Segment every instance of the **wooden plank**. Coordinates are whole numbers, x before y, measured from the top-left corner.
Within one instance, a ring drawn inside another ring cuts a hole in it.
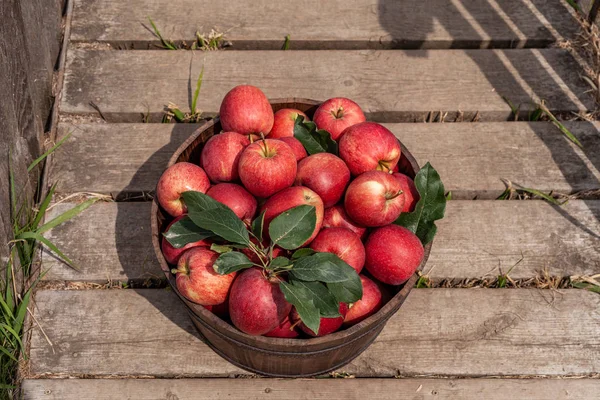
[[[514,279],[540,276],[545,269],[551,276],[593,275],[600,269],[600,201],[573,200],[562,207],[554,207],[544,201],[449,201],[446,216],[438,225],[439,229],[425,271],[434,281],[450,278],[489,278],[508,271],[514,264],[519,263],[510,273]],[[97,282],[139,280],[163,276],[151,245],[150,203],[127,202],[123,203],[98,203],[70,221],[48,232],[46,236],[81,267],[81,273],[66,266],[47,253],[43,254],[43,269],[50,269],[43,279],[51,280],[88,281]],[[50,210],[49,219],[71,208],[74,204],[61,204]]]
[[[597,338],[600,333],[600,296],[591,292],[575,289],[558,292],[534,289],[419,289],[413,291],[400,311],[392,317],[376,341],[361,356],[340,370],[360,377],[381,377],[427,375],[445,375],[467,377],[487,375],[580,375],[600,373],[600,349]],[[131,290],[107,290],[58,291],[42,290],[36,294],[37,312],[36,316],[53,346],[51,347],[37,328],[33,331],[30,349],[30,377],[49,375],[123,375],[169,377],[224,377],[247,373],[225,361],[209,349],[196,335],[184,306],[171,291],[153,289]]]
[[[385,124],[407,147],[421,165],[429,160],[440,173],[446,189],[452,192],[453,199],[495,199],[506,189],[502,179],[507,179],[515,183],[547,192],[553,191],[568,194],[584,190],[600,189],[600,123],[574,122],[564,124],[585,145],[583,150],[569,142],[553,124],[544,122],[505,122],[499,123],[455,124]],[[129,196],[152,191],[173,153],[199,125],[185,124],[63,124],[60,128],[61,135],[72,132],[72,138],[57,151],[51,169],[51,181],[58,182],[58,192],[67,193],[90,191],[107,194]]]
[[[350,3],[339,0],[329,1],[325,4],[316,0],[276,3],[266,1],[217,3],[209,1],[179,0],[160,0],[149,3],[138,0],[126,3],[115,0],[104,1],[78,0],[75,4],[71,39],[75,42],[106,42],[120,48],[150,49],[161,44],[152,32],[147,16],[152,17],[165,38],[179,42],[193,43],[197,31],[208,33],[214,27],[225,33],[235,49],[281,49],[284,37],[290,33],[292,40],[290,49],[432,48],[533,47],[546,46],[556,41],[561,35],[571,37],[579,27],[564,2],[549,2],[538,0],[504,0],[498,3],[485,1],[463,2],[440,0],[412,0],[399,2],[390,0],[357,0]]]
[[[448,112],[447,120],[453,122],[462,111],[464,120],[505,120],[511,116],[511,111],[502,96],[506,96],[515,104],[521,104],[524,117],[535,101],[544,99],[553,112],[568,112],[594,109],[593,99],[586,92],[589,88],[578,76],[579,65],[564,49],[478,51],[474,50],[344,51],[256,51],[250,52],[216,51],[206,53],[178,51],[112,51],[72,49],[69,53],[61,111],[68,114],[98,114],[89,102],[94,102],[110,122],[139,122],[148,112],[152,121],[160,121],[167,102],[172,102],[185,109],[189,108],[191,94],[201,67],[205,67],[202,91],[198,99],[198,108],[208,116],[215,114],[224,95],[235,85],[249,83],[259,87],[271,98],[294,97],[321,99],[337,96],[349,97],[357,101],[371,118],[386,122],[423,121],[430,112]]]
[[[455,400],[504,400],[508,398],[535,400],[568,400],[572,399],[589,400],[597,399],[597,395],[600,388],[600,380],[594,379],[450,379],[367,379],[309,379],[295,380],[271,379],[152,379],[148,380],[134,379],[78,379],[58,380],[54,379],[26,380],[22,383],[23,400],[111,400],[117,398],[152,400],[160,398],[178,400],[194,399],[203,400],[220,400],[224,398],[235,400],[257,400],[264,399],[297,400],[356,400],[373,398],[383,400],[407,400],[422,399]]]

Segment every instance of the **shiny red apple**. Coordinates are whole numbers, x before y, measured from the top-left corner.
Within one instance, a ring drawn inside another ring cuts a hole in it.
[[[330,153],[318,153],[309,156],[298,163],[295,185],[305,186],[313,190],[320,196],[323,201],[325,209],[335,205],[342,197],[350,179],[350,172],[343,160]]]
[[[309,119],[304,112],[296,109],[288,109],[282,109],[278,111],[274,114],[274,120],[273,127],[267,137],[275,139],[273,138],[294,137],[294,127],[295,121],[299,115],[303,116],[305,121],[309,121]]]
[[[370,279],[363,275],[360,275],[363,289],[363,297],[355,303],[351,304],[347,313],[344,319],[344,325],[349,326],[356,324],[360,322],[376,312],[383,306],[383,296],[380,287]]]
[[[350,99],[338,97],[340,98],[332,98],[322,103],[314,113],[313,120],[319,129],[323,129],[327,131],[331,134],[332,139],[337,140],[343,135],[343,131],[347,128],[354,125],[365,121],[366,119],[364,114],[359,105]]]
[[[366,238],[367,228],[357,223],[350,218],[347,214],[344,208],[343,204],[338,204],[334,206],[325,209],[323,222],[322,226],[323,228],[336,227],[342,227],[350,229],[354,232],[363,240]]]
[[[182,193],[188,191],[196,191],[205,193],[210,186],[209,179],[204,170],[200,167],[194,164],[186,162],[179,162],[170,167],[163,173],[158,182],[156,190],[156,197],[158,202],[167,213],[174,217],[181,216],[187,212],[187,208],[182,198]],[[292,182],[295,178],[295,173]]]
[[[362,225],[369,227],[375,227],[387,225],[396,220],[400,215],[404,206],[405,198],[399,181],[394,177],[388,173],[380,171],[369,171],[360,175],[354,180],[350,184],[346,192],[344,203],[344,208],[351,219]]]
[[[365,122],[351,126],[345,130],[342,137],[339,142],[339,155],[343,159],[354,176],[358,176],[364,172],[372,170],[378,170],[387,172],[393,170],[400,158],[401,154],[401,148],[400,143],[392,133],[386,128],[378,123],[370,122]]]
[[[232,131],[244,135],[257,134],[260,138],[260,133],[267,135],[271,130],[274,120],[274,116],[272,108],[266,96],[259,88],[249,85],[241,85],[235,87],[228,92],[221,103],[220,110],[220,120],[223,131]]]
[[[335,254],[353,268],[359,273],[363,268],[365,261],[365,250],[363,245],[359,236],[348,228],[336,227],[322,229],[311,243],[310,248],[318,252],[327,252]]]
[[[219,183],[208,190],[206,194],[221,203],[227,206],[241,219],[247,224],[250,224],[256,212],[257,206],[257,200],[245,189],[239,185],[231,183]]]
[[[240,156],[244,148],[251,143],[247,137],[235,132],[223,132],[223,133],[212,136],[203,147],[201,155],[201,165],[210,179],[214,183],[235,181],[239,178],[238,169],[238,164]]]
[[[194,247],[210,247],[211,243],[210,241],[205,239],[195,242],[189,243],[184,246],[180,248],[176,248],[171,245],[167,239],[163,235],[161,242],[161,249],[166,261],[170,264],[176,265],[181,255],[187,250]],[[182,216],[175,218],[167,227],[165,231],[166,233],[170,229],[172,225],[182,219],[186,215],[182,215]]]

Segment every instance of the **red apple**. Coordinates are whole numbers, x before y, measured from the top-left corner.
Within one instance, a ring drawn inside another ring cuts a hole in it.
[[[336,227],[322,229],[311,243],[310,248],[318,252],[329,252],[335,254],[353,268],[360,274],[365,262],[365,250],[359,236],[348,228]]]
[[[405,282],[413,275],[420,265],[424,256],[424,249],[418,237],[408,229],[397,225],[389,225],[377,229],[372,232],[365,243],[366,259],[365,267],[375,278],[384,283],[392,285],[399,285]]]
[[[313,120],[319,129],[327,130],[331,135],[332,139],[337,140],[342,136],[345,129],[353,125],[366,121],[365,115],[359,106],[352,100],[345,98],[333,98],[322,103],[314,113]]]
[[[242,152],[238,166],[240,179],[247,190],[256,197],[265,198],[273,195],[281,190],[291,186],[294,182],[297,171],[297,164],[295,155],[291,148],[285,143],[280,140],[270,139],[266,139],[252,143]]]
[[[303,245],[310,243],[316,236],[321,228],[323,217],[324,209],[322,200],[315,192],[308,188],[300,186],[295,186],[283,190],[270,198],[265,202],[261,208],[261,212],[265,210],[264,225],[264,230],[268,235],[268,228],[271,221],[283,212],[295,207],[302,205],[313,205],[316,209],[316,224],[315,229],[312,235]]]
[[[382,292],[377,284],[365,276],[360,275],[363,289],[363,297],[359,300],[351,305],[350,306],[344,320],[344,325],[349,326],[359,323],[379,310],[383,304],[383,297]]]
[[[299,336],[299,333],[292,324],[290,320],[289,315],[275,328],[271,331],[263,335],[269,337],[290,338],[295,338]]]
[[[212,182],[216,183],[233,181],[239,179],[238,168],[238,164],[241,153],[246,146],[250,144],[249,138],[235,132],[223,132],[223,133],[212,136],[203,147],[201,155],[201,165]]]
[[[156,196],[157,200],[164,210],[172,216],[175,217],[181,216],[187,212],[187,208],[181,196],[183,192],[190,191],[206,192],[210,186],[209,180],[204,170],[200,167],[191,163],[185,162],[179,162],[170,167],[163,173],[158,182],[156,190]],[[295,171],[293,180],[295,177]]]
[[[358,176],[364,172],[372,170],[389,171],[393,170],[400,158],[401,154],[401,148],[400,143],[388,129],[377,123],[371,122],[365,122],[352,126],[345,130],[342,137],[339,142],[339,152],[340,156],[345,162],[353,175]]]
[[[320,317],[320,323],[317,335],[302,322],[301,321],[298,325],[300,329],[310,336],[317,337],[325,336],[338,330],[342,326],[343,322],[348,310],[348,306],[344,303],[340,303],[339,308],[339,312],[341,316],[333,318]],[[293,308],[290,317],[293,322],[296,322],[300,320],[300,317],[295,308]]]
[[[400,182],[390,174],[380,171],[370,171],[362,174],[352,181],[346,192],[344,203],[344,207],[350,218],[362,225],[369,227],[375,227],[387,225],[391,223],[397,219],[401,213],[404,206],[405,198],[401,188]]]
[[[223,319],[227,318],[229,314],[229,305],[228,298],[226,301],[220,304],[214,305],[210,305],[202,306],[206,309],[210,311],[214,314]]]
[[[256,212],[257,206],[257,201],[249,192],[239,185],[231,183],[220,183],[210,188],[206,194],[221,203],[227,206],[241,219],[247,224],[250,224]]]
[[[295,184],[301,186],[305,186],[313,190],[320,196],[323,201],[325,208],[333,206],[340,200],[343,195],[347,185],[350,180],[350,172],[343,160],[330,153],[318,153],[309,156],[300,162],[298,164],[296,179]]]
[[[213,265],[220,254],[205,248],[197,247],[187,250],[180,258],[175,271],[176,277],[176,284],[180,293],[190,301],[203,305],[215,305],[220,304],[226,301],[228,296],[229,290],[236,275],[236,272],[225,275],[221,275],[214,271]]]
[[[419,201],[420,197],[419,193],[412,179],[406,175],[399,173],[394,173],[393,176],[400,182],[401,188],[405,196],[405,203],[402,212],[410,212],[414,211],[415,205]]]
[[[292,150],[294,153],[297,162],[307,157],[308,154],[307,154],[306,150],[299,140],[293,137],[283,137],[278,139],[282,141],[289,145]]]
[[[322,226],[323,228],[336,227],[342,227],[350,229],[354,232],[363,240],[365,239],[367,231],[366,227],[359,225],[348,216],[342,204],[338,204],[334,206],[326,209],[325,209],[323,222]]]
[[[229,311],[232,322],[241,331],[250,335],[263,335],[275,329],[289,314],[292,306],[286,300],[279,287],[279,278],[267,279],[263,269],[255,267],[244,271],[237,278],[232,286],[229,299]]]
[[[267,137],[271,138],[294,137],[294,127],[295,121],[300,114],[304,117],[304,121],[309,121],[309,119],[304,112],[296,109],[281,109],[274,114],[274,122],[271,130]]]
[[[220,118],[222,129],[226,131],[232,131],[244,135],[263,133],[265,135],[270,132],[274,121],[274,116],[272,108],[267,98],[263,92],[256,87],[248,85],[241,85],[235,87],[227,93],[222,102],[220,108]]]
[[[161,242],[161,247],[163,255],[166,261],[170,264],[176,265],[181,255],[188,249],[195,247],[210,247],[211,242],[206,239],[191,243],[189,243],[184,246],[180,248],[174,248],[163,235]],[[176,218],[170,223],[165,231],[166,232],[170,229],[172,225],[182,219],[185,215]]]

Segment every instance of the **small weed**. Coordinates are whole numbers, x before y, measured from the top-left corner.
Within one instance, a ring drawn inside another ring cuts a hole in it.
[[[290,45],[291,37],[289,34],[285,36],[284,42],[282,48],[282,50],[288,50]]]
[[[158,28],[150,17],[148,17],[148,19],[152,27],[154,32],[158,39],[160,39],[163,48],[171,50],[177,50],[177,48],[173,42],[169,40],[164,39]]]
[[[445,197],[447,201],[452,200],[452,192],[450,191],[449,190]]]
[[[515,282],[509,275],[516,266],[522,262],[524,258],[523,254],[522,254],[520,259],[508,270],[506,274],[502,274],[498,275],[497,280],[496,286],[499,288],[504,288],[506,287],[508,282],[509,282],[515,286],[516,284]]]
[[[565,204],[567,200],[562,202],[561,202],[551,195],[552,193],[548,194],[536,189],[523,187],[519,185],[514,184],[510,181],[506,179],[502,179],[506,186],[505,191],[496,199],[499,200],[526,199],[534,197],[539,197],[554,205],[561,206]]]
[[[592,276],[570,276],[571,285],[576,288],[588,290],[600,294],[600,282],[596,279],[600,279],[600,273]]]
[[[427,275],[423,275],[419,270],[418,275],[419,273],[419,278],[415,284],[415,288],[430,288],[432,287],[432,283],[430,279]]]
[[[197,49],[205,51],[211,51],[218,50],[226,46],[225,35],[223,32],[219,32],[212,28],[208,35],[196,32],[196,41],[192,45],[191,49],[193,50]]]
[[[9,244],[9,256],[5,266],[5,274],[0,279],[0,390],[0,398],[5,399],[17,398],[14,392],[16,386],[15,375],[18,364],[19,355],[25,356],[23,344],[21,338],[26,313],[30,311],[28,307],[33,290],[41,277],[29,282],[33,278],[35,259],[40,243],[44,245],[56,254],[59,258],[72,267],[76,268],[68,258],[51,242],[41,235],[45,232],[67,221],[91,205],[95,200],[89,200],[43,224],[43,221],[55,191],[56,185],[52,186],[37,208],[33,207],[27,200],[23,200],[17,192],[12,168],[9,164],[10,196],[13,240]],[[64,143],[69,134],[28,166],[28,171],[31,171]]]
[[[204,64],[197,79],[195,92],[193,94],[190,112],[184,113],[176,104],[169,102],[166,108],[162,123],[167,123],[175,119],[176,122],[183,123],[196,123],[201,121],[202,112],[197,110],[197,100],[199,96],[203,80],[204,68]]]

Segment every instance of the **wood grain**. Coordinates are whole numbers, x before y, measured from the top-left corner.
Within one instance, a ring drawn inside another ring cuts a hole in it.
[[[138,122],[149,112],[151,122],[161,120],[166,103],[173,102],[185,110],[189,109],[191,95],[201,68],[205,67],[202,89],[198,101],[198,108],[208,116],[215,114],[224,95],[235,85],[247,83],[260,87],[269,98],[294,97],[322,100],[335,96],[350,97],[361,105],[369,117],[386,122],[423,121],[430,112],[448,112],[447,121],[454,121],[460,113],[465,120],[507,120],[512,112],[502,96],[506,96],[513,104],[522,104],[521,111],[524,117],[534,102],[544,99],[553,112],[567,112],[593,109],[593,101],[586,91],[590,88],[577,76],[578,63],[563,49],[505,50],[479,51],[475,50],[341,51],[257,51],[249,52],[217,51],[205,53],[178,51],[110,51],[70,49],[68,57],[61,111],[68,114],[99,114],[89,103],[94,102],[110,122]]]
[[[447,191],[452,191],[452,199],[495,199],[506,189],[502,179],[507,179],[515,183],[547,192],[553,191],[568,194],[584,190],[600,189],[600,123],[574,122],[564,124],[585,145],[583,150],[571,144],[552,123],[503,122],[499,123],[456,124],[385,124],[407,147],[422,166],[428,161],[439,171]],[[68,193],[88,191],[110,194],[114,196],[130,196],[152,191],[173,153],[199,125],[193,124],[71,124],[63,123],[60,127],[61,136],[71,132],[71,138],[56,152],[51,170],[51,181],[58,182],[57,192]]]
[[[469,377],[487,375],[574,375],[600,372],[600,347],[596,338],[600,332],[599,297],[594,293],[572,289],[558,293],[547,290],[526,289],[420,289],[413,291],[400,311],[392,317],[377,340],[360,356],[341,370],[359,377],[381,377],[425,375],[445,375]],[[82,375],[148,375],[160,377],[230,377],[246,373],[223,360],[202,343],[196,335],[182,303],[169,291],[156,289],[128,290],[108,290],[59,291],[41,290],[36,295],[37,317],[53,345],[53,349],[37,329],[32,334],[30,356],[30,377],[51,374]]]
[[[224,398],[235,400],[255,400],[266,399],[293,400],[358,400],[371,398],[383,400],[412,400],[416,399],[431,400],[504,400],[508,398],[535,400],[569,400],[573,399],[586,400],[596,399],[600,386],[600,381],[596,379],[559,380],[550,379],[366,379],[331,379],[293,380],[271,379],[250,380],[196,379],[151,379],[147,380],[133,379],[106,380],[79,379],[57,380],[53,379],[25,380],[22,384],[23,400],[111,400],[116,398],[146,400],[164,399],[171,400],[220,400]]]
[[[543,270],[554,276],[591,275],[600,270],[600,201],[582,201],[574,200],[559,208],[542,201],[450,201],[447,206],[446,217],[438,223],[438,232],[425,271],[434,280],[453,278],[492,278],[518,264],[510,273],[513,278],[528,278],[541,275]],[[82,272],[78,272],[64,265],[48,253],[43,253],[43,268],[48,270],[44,280],[59,280],[103,282],[109,281],[143,281],[149,278],[163,277],[151,244],[150,215],[150,203],[129,202],[125,203],[97,203],[72,220],[48,232],[46,236],[81,267]],[[60,204],[52,209],[48,219],[70,208],[73,204]]]
[[[577,24],[564,2],[504,0],[496,4],[488,1],[466,2],[454,2],[443,0],[411,0],[402,2],[387,0],[362,0],[347,2],[336,0],[325,3],[315,0],[271,2],[267,1],[217,3],[205,0],[159,0],[148,3],[138,0],[125,3],[118,1],[77,0],[75,4],[71,39],[75,42],[107,42],[119,48],[148,49],[160,45],[149,24],[148,15],[152,18],[166,39],[192,44],[197,31],[207,33],[214,27],[226,34],[234,49],[281,49],[284,37],[291,34],[291,49],[433,48],[528,47],[544,47],[556,41],[561,36],[571,37],[576,31]]]

